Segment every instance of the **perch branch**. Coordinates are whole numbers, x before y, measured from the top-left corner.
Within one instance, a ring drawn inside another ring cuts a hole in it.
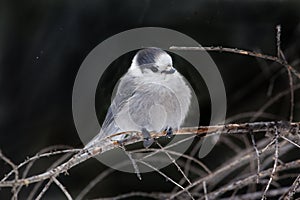
[[[119,147],[119,143],[110,139],[118,135],[129,134],[130,136],[125,142],[124,140],[124,145],[132,144],[134,143],[143,141],[143,135],[139,132],[124,132],[120,133],[114,134],[100,141],[97,145],[92,147],[88,149],[83,150],[74,156],[70,160],[63,164],[49,171],[30,177],[16,180],[2,181],[0,183],[0,187],[12,187],[18,185],[27,185],[54,177],[66,172],[73,167],[86,160],[99,154],[115,148]],[[234,134],[238,135],[248,133],[251,129],[253,133],[266,132],[270,130],[274,130],[276,128],[280,129],[281,134],[287,133],[298,134],[300,122],[292,122],[292,123],[281,121],[277,122],[271,121],[273,122],[259,122],[236,124],[232,124],[209,126],[204,126],[187,128],[183,128],[177,131],[174,135],[194,135],[200,137],[204,137],[209,135],[220,134]],[[165,137],[166,133],[165,131],[159,133],[155,133],[151,132],[151,136],[154,138]]]

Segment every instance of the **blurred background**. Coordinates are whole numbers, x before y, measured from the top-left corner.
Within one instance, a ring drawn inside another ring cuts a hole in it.
[[[276,25],[281,24],[282,28],[281,46],[288,62],[300,72],[300,1],[226,1],[192,0],[188,1],[172,0],[159,1],[149,0],[133,0],[119,1],[115,0],[63,1],[54,0],[8,1],[2,0],[0,6],[0,150],[14,162],[19,163],[46,147],[59,144],[67,145],[78,148],[83,146],[77,134],[72,118],[72,88],[79,67],[90,51],[107,38],[123,31],[139,27],[162,27],[179,31],[191,37],[203,46],[223,46],[257,51],[276,56]],[[227,98],[227,117],[246,112],[257,111],[262,105],[281,91],[288,90],[289,86],[286,72],[282,70],[282,66],[256,58],[219,52],[209,52],[220,71],[226,88]],[[150,173],[144,174],[141,182],[134,174],[116,172],[102,182],[86,197],[91,198],[110,196],[132,191],[170,191],[173,185],[160,176]],[[112,63],[101,83],[96,99],[103,99],[96,105],[100,124],[103,120],[110,102],[110,96],[115,83],[128,68],[135,52],[130,52]],[[74,197],[95,176],[107,167],[92,159],[70,170],[70,176],[61,176],[61,180]],[[288,94],[267,110],[279,119],[288,120],[290,99]],[[216,147],[203,161],[213,169],[220,164],[219,157],[231,157],[222,152],[222,147]],[[209,117],[209,99],[201,98],[200,105],[202,118],[199,124],[205,125]],[[44,158],[33,169],[31,175],[45,170],[53,160]],[[53,185],[44,197],[48,199],[60,197],[60,191]],[[296,91],[294,121],[300,121],[299,95]],[[0,199],[6,199],[10,193],[10,188],[0,189]],[[9,170],[8,166],[1,163],[0,168],[1,176]],[[21,200],[28,194],[26,190],[20,193]],[[174,55],[179,63],[187,63]],[[191,85],[198,85],[193,79]],[[247,121],[247,117],[238,121]]]

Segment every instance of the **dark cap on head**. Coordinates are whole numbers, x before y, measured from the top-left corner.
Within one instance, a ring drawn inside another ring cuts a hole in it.
[[[136,56],[136,60],[137,64],[141,66],[141,65],[145,65],[153,63],[155,63],[156,58],[160,55],[162,54],[166,54],[166,52],[159,48],[153,47],[149,48],[146,48],[141,50],[137,52]]]

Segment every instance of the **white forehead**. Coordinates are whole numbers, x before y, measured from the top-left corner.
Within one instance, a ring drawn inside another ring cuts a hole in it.
[[[162,53],[164,54],[160,54],[156,59],[156,64],[160,66],[163,66],[172,65],[172,59],[170,55],[166,53]]]

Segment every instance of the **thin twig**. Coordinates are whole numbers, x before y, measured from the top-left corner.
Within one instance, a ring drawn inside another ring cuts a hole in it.
[[[156,143],[161,149],[161,151],[165,153],[176,167],[177,167],[177,169],[182,175],[185,180],[190,184],[191,184],[191,181],[189,179],[182,170],[176,162],[174,158],[167,152],[169,151],[165,151],[163,147],[157,142]]]
[[[49,188],[51,184],[52,184],[54,179],[52,177],[44,187],[35,200],[40,200]]]
[[[199,179],[193,182],[192,185],[186,187],[185,190],[182,190],[176,193],[169,198],[172,199],[181,194],[187,190],[189,190],[193,187],[202,185],[201,183],[204,181],[208,182],[210,180],[216,177],[220,176],[224,174],[224,172],[230,172],[230,170],[234,169],[238,169],[239,167],[244,165],[247,161],[251,160],[255,155],[255,153],[251,152],[245,155],[243,154],[236,157],[235,157],[224,164],[222,167],[211,174],[205,177]],[[225,192],[247,184],[251,181],[252,184],[254,179],[256,182],[256,179],[257,175],[255,174],[256,175],[251,175],[251,179],[250,176],[248,182],[244,182],[242,181],[238,183],[233,183],[229,188],[225,189],[225,188],[219,190],[221,190]],[[278,166],[277,171],[289,169],[294,168],[296,168],[300,166],[300,160],[296,160],[285,164],[286,165],[282,165]],[[260,172],[259,177],[263,178],[271,174],[272,170],[273,169],[268,169]],[[287,151],[293,147],[291,146],[285,146],[286,149],[282,149],[282,151]],[[224,193],[219,191],[218,194]],[[198,192],[199,188],[197,188]],[[216,198],[211,198],[214,199]]]
[[[207,194],[206,181],[203,181],[203,187],[205,200],[208,200]]]
[[[136,163],[135,159],[133,158],[131,153],[127,151],[126,150],[124,146],[122,145],[120,146],[122,150],[123,150],[130,160],[133,166],[135,173],[140,181],[141,179],[142,181],[142,178],[140,172],[140,171],[137,164]]]
[[[273,145],[276,140],[275,136],[273,140],[272,138],[272,141],[267,144],[264,148],[259,151],[259,154],[261,154],[267,150]]]
[[[283,196],[283,198],[284,200],[288,200],[293,199],[294,195],[297,191],[300,185],[300,176],[299,174],[295,180],[292,185],[287,192],[286,195]]]
[[[256,153],[257,167],[257,178],[256,182],[259,183],[259,179],[260,165],[260,153],[257,147],[257,144],[256,144],[254,136],[251,130],[250,130],[249,134],[250,132],[250,134],[253,147],[254,148]]]
[[[61,190],[64,194],[68,200],[72,200],[73,198],[72,197],[63,185],[55,178],[53,178],[53,179],[56,184]]]
[[[186,159],[194,162],[198,165],[200,166],[197,166],[203,168],[206,174],[211,174],[212,172],[205,164],[200,161],[196,159],[195,158],[188,155],[182,154],[179,152],[174,151],[167,149],[169,148],[163,147],[165,152],[169,152],[168,153],[173,155],[180,156],[183,158],[187,158]],[[148,151],[146,152],[151,151],[158,153],[162,151],[159,149],[149,148],[147,149],[142,149],[131,151],[133,153],[138,153]],[[141,157],[143,158],[140,158],[140,160],[144,160],[145,157]],[[148,159],[148,156],[147,157]]]
[[[279,149],[278,141],[279,135],[278,130],[279,129],[275,128],[275,150],[274,159],[274,163],[271,175],[270,174],[270,178],[267,185],[265,189],[262,197],[261,200],[265,200],[267,197],[267,193],[272,181],[274,178],[276,171],[277,165],[278,165]]]
[[[156,199],[165,199],[171,194],[167,193],[164,193],[160,192],[154,193],[138,192],[132,192],[124,194],[123,194],[112,197],[102,198],[97,198],[92,200],[113,200],[128,199],[134,197],[146,197]]]
[[[64,155],[53,163],[50,167],[48,167],[46,171],[48,171],[52,169],[57,166],[63,162],[68,158],[71,156],[68,154],[66,154]],[[36,184],[35,185],[29,194],[27,198],[27,200],[29,200],[33,199],[33,198],[36,194],[38,190],[42,184],[44,182],[40,181],[42,182],[39,182]],[[19,188],[21,189],[21,185]]]
[[[174,184],[180,188],[184,190],[184,187],[180,185],[175,181],[173,179],[166,175],[158,169],[148,163],[141,160],[136,160],[139,162],[145,165],[154,170],[164,177],[165,178],[170,181]],[[191,195],[189,191],[186,191],[186,192],[191,198],[192,199],[194,200],[193,196]]]
[[[288,73],[289,84],[290,88],[290,115],[289,119],[291,123],[293,121],[294,97],[293,81],[291,73],[293,73],[296,77],[300,78],[300,74],[290,65],[288,63],[285,58],[284,54],[282,53],[281,46],[281,26],[277,24],[276,29],[276,40],[277,52],[277,56],[273,56],[262,54],[257,52],[233,48],[219,46],[215,47],[203,47],[199,46],[195,47],[186,47],[172,46],[168,49],[173,50],[179,50],[190,51],[188,50],[197,51],[215,51],[233,53],[243,55],[254,56],[252,57],[260,58],[271,61],[275,62],[285,67]]]
[[[96,184],[100,182],[109,175],[115,171],[115,169],[117,169],[127,165],[131,164],[131,162],[126,160],[122,162],[117,164],[117,165],[112,166],[112,168],[109,168],[101,173],[97,176],[91,181],[89,183],[80,193],[76,198],[76,200],[80,200],[84,198],[88,193]],[[149,151],[158,151],[158,149],[155,149],[149,148],[147,149],[143,149],[131,151],[131,153],[135,153]],[[114,198],[116,199],[127,198],[125,193],[124,197],[123,195],[122,195],[110,198],[99,198],[102,199],[110,199]],[[167,153],[178,155],[179,153],[174,151],[168,150],[164,150],[167,151],[169,152]],[[187,159],[191,158],[188,156],[183,154],[183,157],[186,157]],[[154,157],[151,159],[157,161],[157,159],[158,158]],[[197,163],[201,161],[196,162],[198,161],[197,160],[193,158],[190,159],[192,159]],[[137,195],[138,197],[138,194],[133,194],[131,193],[127,195]],[[200,166],[201,168],[201,163]],[[163,196],[165,196],[164,194]]]
[[[219,200],[255,200],[261,197],[263,191],[256,191],[258,192],[249,193],[228,198],[223,198]],[[277,189],[269,190],[267,197],[275,197],[284,193],[290,188],[286,187],[282,187]]]
[[[280,54],[282,58],[284,61],[285,65],[284,65],[288,73],[289,84],[290,88],[290,112],[289,121],[291,122],[293,121],[294,109],[294,87],[293,78],[291,73],[291,69],[288,65],[287,60],[286,60],[284,55],[282,51],[280,49]]]
[[[277,25],[276,28],[276,39],[277,53],[277,57],[280,58],[281,44],[281,25]]]
[[[215,199],[219,196],[225,193],[225,192],[233,190],[238,188],[242,188],[248,184],[256,182],[256,174],[252,174],[254,175],[247,176],[246,178],[239,180],[235,181],[224,186],[219,189],[208,194],[208,197],[211,199]],[[295,169],[299,167],[300,165],[300,160],[296,160],[285,164],[286,165],[281,165],[277,167],[277,172],[282,171],[290,169]],[[271,176],[273,171],[273,168],[271,168],[260,172],[260,176],[261,178],[269,176]],[[263,193],[264,192],[259,193],[262,195]],[[196,181],[195,183],[192,184],[196,184]],[[199,184],[198,181],[197,184]],[[265,195],[268,196],[268,194]]]
[[[17,168],[18,169],[33,161],[40,159],[40,158],[52,156],[65,153],[76,153],[82,150],[83,149],[69,149],[65,150],[60,150],[52,152],[45,153],[41,154],[38,154],[34,156],[27,159],[23,162],[18,165]],[[2,182],[6,180],[10,177],[10,175],[14,173],[13,169],[12,171],[10,171],[3,179],[2,178],[0,182]]]
[[[237,54],[250,56],[259,58],[275,62],[282,65],[286,65],[282,59],[276,56],[272,56],[259,53],[247,50],[240,49],[236,48],[225,47],[219,46],[204,47],[198,46],[192,47],[174,46],[169,47],[170,50],[174,50],[193,51],[211,51],[222,52],[233,53]],[[298,71],[291,66],[292,65],[287,64],[287,66],[296,77],[300,78],[300,75]]]
[[[287,138],[284,136],[279,136],[282,138],[292,144],[299,148],[300,148],[300,145]]]
[[[223,163],[221,167],[218,170],[214,171],[212,176],[207,179],[205,179],[207,183],[208,181],[209,183],[211,188],[213,188],[217,185],[223,180],[235,171],[251,162],[255,156],[255,152],[251,151],[247,148],[241,152],[231,159],[230,159]],[[264,159],[264,157],[270,157],[273,153],[273,151],[263,152],[261,149],[261,158]],[[259,141],[259,143],[257,144],[259,148],[261,148],[269,143],[270,142],[266,139]],[[282,153],[288,152],[289,150],[293,148],[293,146],[291,145],[285,145],[281,150]],[[201,190],[202,186],[200,183],[197,188],[196,186],[194,190],[193,188],[193,192]],[[220,180],[215,180],[218,179]]]
[[[3,154],[1,150],[0,151],[0,159],[1,159],[9,165],[10,165],[15,175],[15,183],[19,178],[19,172],[17,166],[8,158]],[[18,198],[18,196],[17,185],[13,184],[12,187],[12,191],[13,195],[12,198],[13,200],[17,200]]]

